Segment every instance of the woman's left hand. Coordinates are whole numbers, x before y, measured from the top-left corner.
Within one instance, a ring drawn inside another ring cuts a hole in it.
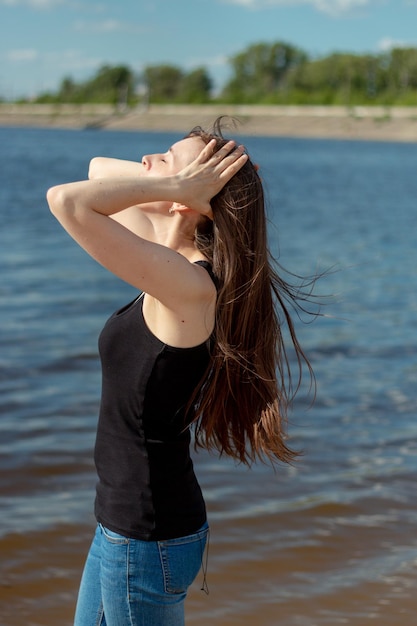
[[[248,156],[244,151],[244,146],[236,146],[235,141],[229,141],[221,148],[217,152],[213,152],[217,142],[213,138],[203,149],[198,157],[189,165],[178,173],[177,177],[181,192],[181,203],[212,219],[212,210],[210,201],[241,168],[248,161]]]

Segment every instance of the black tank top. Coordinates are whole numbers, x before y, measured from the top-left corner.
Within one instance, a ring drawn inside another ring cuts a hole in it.
[[[179,348],[168,346],[155,337],[148,328],[143,317],[141,296],[112,315],[105,325],[99,339],[99,349],[102,366],[102,393],[95,450],[95,461],[99,478],[96,495],[95,510],[97,521],[112,530],[128,537],[145,540],[157,540],[181,537],[197,531],[205,522],[206,514],[203,496],[195,475],[190,454],[190,433],[186,421],[185,411],[190,397],[206,371],[210,358],[209,341],[192,348]],[[212,276],[208,262],[197,262],[205,267]]]

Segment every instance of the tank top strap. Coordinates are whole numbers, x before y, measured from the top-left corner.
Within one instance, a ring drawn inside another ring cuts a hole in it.
[[[196,264],[206,269],[216,288],[218,291],[218,280],[213,272],[211,264],[207,261],[203,260],[200,260],[193,263]]]

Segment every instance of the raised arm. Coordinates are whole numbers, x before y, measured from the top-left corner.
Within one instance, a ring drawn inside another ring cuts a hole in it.
[[[108,217],[135,205],[147,206],[158,201],[158,209],[168,216],[168,206],[176,202],[201,214],[209,215],[211,211],[210,200],[246,161],[247,157],[240,148],[233,151],[234,143],[230,142],[213,155],[214,142],[210,142],[190,165],[176,174],[168,176],[144,176],[95,179],[53,187],[48,191],[47,198],[52,212],[73,238],[94,258],[113,273],[137,288],[150,294],[168,306],[174,306],[180,298],[192,298],[199,295],[200,282],[196,277],[195,269],[183,255],[178,253],[168,240],[163,246],[150,230],[146,238],[135,234]]]
[[[138,162],[105,157],[94,157],[90,162],[89,166],[88,177],[90,180],[94,180],[106,178],[134,178],[141,175],[142,164]],[[127,208],[112,215],[111,218],[124,226],[136,235],[144,237],[149,236],[149,221],[139,207],[135,205]]]
[[[90,161],[89,168],[88,177],[90,180],[103,178],[134,177],[140,175],[141,164],[138,162],[105,157],[95,157]]]

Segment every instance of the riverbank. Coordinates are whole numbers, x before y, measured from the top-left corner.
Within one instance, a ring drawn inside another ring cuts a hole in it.
[[[132,131],[136,130],[186,132],[196,125],[209,126],[219,115],[226,115],[237,119],[237,126],[231,128],[231,135],[246,135],[352,139],[388,141],[417,142],[417,107],[352,107],[300,106],[192,105],[154,105],[119,111],[108,105],[76,105],[0,104],[0,126],[34,127],[79,129],[83,128]]]

